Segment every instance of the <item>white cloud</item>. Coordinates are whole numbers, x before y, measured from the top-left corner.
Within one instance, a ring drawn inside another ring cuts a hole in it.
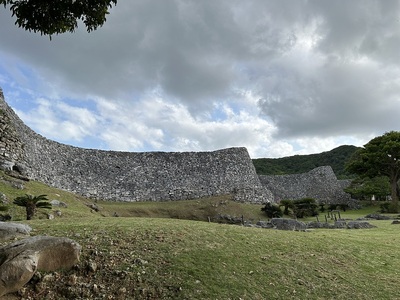
[[[140,0],[119,2],[103,27],[89,34],[81,28],[74,33],[55,36],[52,40],[17,28],[8,11],[0,8],[0,81],[8,100],[27,124],[49,138],[74,145],[132,151],[168,151],[211,150],[234,146],[246,146],[253,157],[272,157],[324,151],[344,143],[365,143],[372,137],[390,130],[400,130],[397,114],[400,110],[400,64],[398,47],[400,39],[398,10],[400,2],[393,0],[378,1],[370,0],[337,1],[325,0],[296,1],[292,0],[251,1],[229,0],[209,1]]]
[[[87,135],[93,135],[96,130],[97,122],[96,116],[90,111],[88,109],[71,106],[63,102],[55,102],[43,98],[39,98],[35,109],[25,112],[15,109],[17,114],[19,115],[24,122],[46,137],[64,142],[69,141],[82,141]]]

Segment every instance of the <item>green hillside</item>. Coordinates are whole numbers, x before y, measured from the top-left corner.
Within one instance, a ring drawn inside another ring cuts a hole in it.
[[[280,158],[261,158],[252,160],[258,174],[263,175],[278,175],[289,174],[304,173],[321,166],[331,166],[336,175],[340,179],[347,178],[351,175],[345,171],[345,165],[354,152],[359,148],[355,146],[348,145],[344,145],[329,151],[317,154],[305,155],[298,155]]]

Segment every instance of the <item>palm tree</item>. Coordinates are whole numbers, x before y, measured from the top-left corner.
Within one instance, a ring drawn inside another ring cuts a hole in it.
[[[28,194],[26,194],[23,196],[16,197],[13,203],[19,206],[24,207],[26,208],[27,220],[31,220],[35,214],[37,208],[42,208],[51,209],[52,205],[48,202],[46,196],[48,195],[43,195],[35,196]]]

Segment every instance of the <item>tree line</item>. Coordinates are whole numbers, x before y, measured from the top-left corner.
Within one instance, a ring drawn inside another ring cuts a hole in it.
[[[257,174],[262,175],[275,175],[294,174],[305,173],[315,168],[323,166],[331,166],[338,179],[346,179],[354,177],[354,174],[350,173],[346,168],[346,164],[352,156],[359,148],[355,146],[348,145],[344,145],[329,151],[317,154],[303,155],[298,155],[280,158],[265,158],[253,159],[252,161],[255,167]]]
[[[349,193],[355,198],[359,199],[375,197],[376,200],[391,200],[383,206],[386,212],[396,213],[399,212],[399,191],[400,169],[400,132],[396,131],[390,131],[371,140],[361,148],[356,147],[342,146],[331,151],[331,153],[348,153],[343,156],[334,156],[346,158],[340,162],[341,167],[344,171],[352,180],[350,186],[344,190]],[[291,161],[294,165],[290,168],[297,169],[296,161],[304,162],[306,158],[311,158],[307,165],[311,165],[322,156],[314,155],[309,155],[300,157],[294,157],[278,160],[279,163],[275,165],[276,169],[283,170],[287,163],[289,166]],[[268,159],[260,159],[255,164],[257,170],[257,163],[264,162]],[[296,202],[292,202],[292,207],[295,207]],[[266,209],[271,209],[267,204]],[[264,167],[269,165],[264,163]],[[286,211],[289,206],[285,206]],[[281,203],[284,207],[285,202]],[[325,156],[330,153],[324,153]],[[328,161],[324,160],[323,164]]]

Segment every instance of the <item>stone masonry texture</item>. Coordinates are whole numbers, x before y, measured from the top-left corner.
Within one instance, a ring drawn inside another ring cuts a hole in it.
[[[314,169],[306,173],[283,175],[259,175],[260,180],[263,185],[273,193],[274,197],[274,202],[278,202],[283,199],[294,200],[305,198],[315,198],[319,203],[332,204],[347,204],[352,206],[354,203],[349,194],[345,193],[343,190],[349,183],[349,181],[339,181],[330,166],[322,166]]]
[[[217,195],[232,194],[236,201],[255,203],[262,203],[272,201],[274,195],[260,182],[246,148],[232,148],[209,152],[141,152],[143,153],[111,151],[78,148],[49,140],[36,133],[24,124],[7,104],[0,88],[0,165],[3,169],[16,171],[33,180],[37,180],[58,188],[70,191],[90,198],[117,201],[161,201],[191,199]]]

